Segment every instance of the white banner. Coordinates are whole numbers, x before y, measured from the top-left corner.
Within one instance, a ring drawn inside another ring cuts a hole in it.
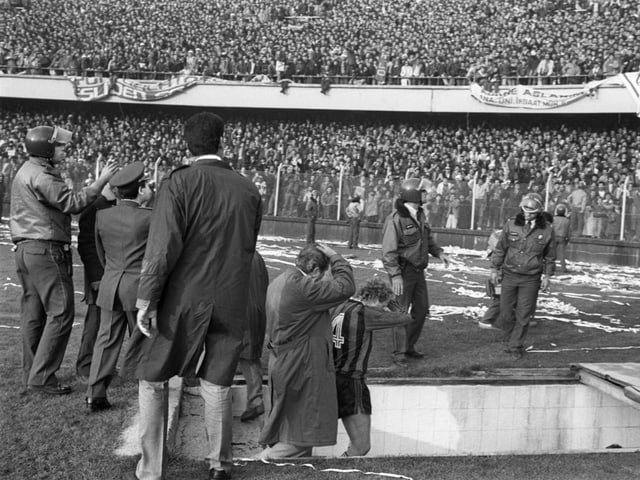
[[[163,81],[141,81],[129,79],[89,77],[68,77],[73,85],[75,94],[78,99],[84,101],[90,101],[99,100],[110,95],[114,95],[131,100],[142,101],[152,101],[166,98],[194,85],[199,81],[200,77],[191,75],[179,75]]]
[[[629,93],[633,98],[637,107],[637,115],[640,116],[640,72],[626,72],[602,80],[589,82],[582,87],[580,91],[565,95],[551,92],[549,90],[530,86],[519,85],[511,87],[501,87],[497,92],[484,90],[479,84],[475,83],[470,86],[472,98],[489,105],[509,108],[548,109],[557,108],[574,102],[593,94],[595,90],[604,85],[624,85]]]
[[[473,98],[483,103],[496,106],[512,108],[547,109],[556,108],[576,101],[590,94],[592,89],[586,89],[566,95],[560,95],[530,86],[519,85],[506,89],[502,89],[497,92],[484,90],[479,84],[475,83],[471,85],[471,94]]]

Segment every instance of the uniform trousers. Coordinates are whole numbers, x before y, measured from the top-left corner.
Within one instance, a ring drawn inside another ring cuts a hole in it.
[[[76,374],[81,377],[89,377],[94,347],[100,326],[100,308],[94,303],[88,303],[87,308],[76,364]]]
[[[101,308],[101,321],[92,356],[87,392],[87,398],[107,398],[106,393],[114,374],[126,331],[132,332],[136,325],[136,311],[111,311]]]
[[[413,351],[422,331],[425,321],[425,319],[429,312],[429,303],[427,287],[423,269],[416,268],[412,265],[407,263],[402,267],[403,293],[397,300],[404,312],[410,312],[412,318],[412,322],[403,327],[394,328],[394,346],[396,351],[401,352]],[[397,333],[400,329],[404,329],[406,333],[406,337],[403,344],[402,336]]]
[[[137,478],[141,480],[161,480],[163,466],[166,461],[166,415],[164,395],[165,382],[152,382],[139,380],[139,408],[140,412],[139,433],[142,455],[137,465],[136,472]],[[204,402],[204,420],[209,452],[207,456],[210,469],[230,471],[233,463],[232,446],[232,399],[230,386],[222,386],[213,384],[201,378],[200,383],[200,392]]]
[[[63,359],[71,332],[75,313],[74,304],[74,290],[72,276],[72,259],[69,245],[57,242],[33,240],[17,243],[16,258],[17,273],[23,288],[21,304],[21,329],[23,344],[23,355],[22,362],[24,381],[27,386],[57,386],[58,380],[56,376]]]
[[[245,379],[246,385],[246,410],[258,407],[264,407],[263,398],[263,380],[262,367],[260,359],[246,359],[240,358],[238,364],[240,370]]]
[[[313,217],[308,217],[306,227],[306,243],[314,243],[315,241],[316,223],[316,218],[315,216]]]
[[[499,320],[501,327],[509,337],[508,346],[510,351],[521,351],[523,348],[530,321],[534,316],[536,308],[536,304],[541,281],[541,275],[524,275],[504,271],[502,283],[502,287],[500,309],[501,314]],[[509,315],[504,313],[509,311]]]
[[[563,238],[556,238],[555,242],[556,250],[556,255],[559,266],[559,272],[566,272],[567,268],[566,263],[566,247],[568,242]]]
[[[350,225],[350,235],[348,244],[348,248],[358,248],[360,224],[361,220],[359,217],[350,217],[349,221]]]

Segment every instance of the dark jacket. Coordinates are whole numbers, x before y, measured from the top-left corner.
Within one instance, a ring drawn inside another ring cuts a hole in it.
[[[262,355],[266,326],[266,312],[265,307],[267,290],[269,282],[268,272],[264,260],[260,254],[256,252],[253,257],[248,290],[246,319],[247,317],[247,322],[244,334],[243,350],[240,355],[240,358],[251,360],[260,359]]]
[[[14,178],[11,191],[11,213],[10,222],[11,238],[14,243],[24,239],[46,240],[67,243],[71,243],[71,214],[79,213],[94,201],[100,193],[93,187],[87,187],[76,193],[65,183],[60,174],[45,158],[31,157],[21,167]]]
[[[84,269],[84,296],[83,300],[88,304],[95,304],[97,299],[96,290],[92,289],[91,284],[96,282],[100,282],[104,273],[104,269],[97,252],[95,237],[96,214],[98,210],[112,207],[115,203],[108,200],[101,195],[78,216],[78,250]]]
[[[135,311],[136,298],[142,263],[148,236],[152,210],[147,208],[141,207],[135,202],[130,200],[121,200],[116,206],[98,211],[96,222],[95,236],[97,253],[104,270],[100,285],[96,304],[101,308],[112,311]]]
[[[525,227],[524,217],[521,212],[516,217],[508,219],[499,240],[491,257],[492,269],[523,275],[553,275],[555,268],[555,237],[552,225],[546,222],[542,214],[536,218],[534,227],[528,231]]]
[[[419,269],[425,269],[428,265],[430,254],[438,258],[443,251],[434,239],[429,225],[425,220],[423,209],[418,208],[418,223],[412,218],[403,201],[399,199],[396,202],[396,209],[386,218],[383,230],[382,250],[383,256],[382,261],[385,268],[391,277],[402,275],[402,269],[406,264],[410,264]]]
[[[175,375],[193,376],[211,323],[214,318],[220,329],[221,342],[228,342],[234,346],[220,344],[220,351],[228,355],[228,362],[219,362],[207,370],[206,380],[219,385],[230,385],[242,344],[246,303],[246,287],[249,281],[250,267],[262,218],[261,197],[255,185],[215,156],[204,156],[191,165],[177,168],[162,182],[154,208],[138,291],[138,298],[150,302],[149,310],[158,310],[158,333],[151,338],[133,339],[128,361],[135,360],[137,377],[149,381],[164,381]]]
[[[553,227],[556,241],[562,241],[569,242],[571,234],[570,221],[567,217],[558,215],[554,215]]]

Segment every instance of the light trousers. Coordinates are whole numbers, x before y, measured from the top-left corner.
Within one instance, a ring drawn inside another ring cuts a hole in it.
[[[142,455],[137,465],[136,474],[139,480],[162,480],[166,458],[166,443],[167,413],[163,396],[165,382],[151,382],[140,380],[139,385],[139,405],[140,411],[139,434]],[[204,409],[205,428],[209,450],[207,457],[210,469],[231,471],[233,459],[232,450],[232,422],[231,387],[215,385],[200,378],[200,392],[205,404]]]

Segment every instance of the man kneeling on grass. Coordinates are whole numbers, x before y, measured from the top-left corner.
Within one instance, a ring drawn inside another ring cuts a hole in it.
[[[357,299],[349,299],[332,311],[332,335],[339,415],[349,436],[350,444],[342,456],[365,456],[370,449],[371,414],[372,410],[369,390],[365,382],[365,378],[372,346],[373,330],[403,326],[411,322],[412,318],[407,314],[390,310],[387,305],[394,295],[390,286],[380,278],[371,278],[359,290]]]

